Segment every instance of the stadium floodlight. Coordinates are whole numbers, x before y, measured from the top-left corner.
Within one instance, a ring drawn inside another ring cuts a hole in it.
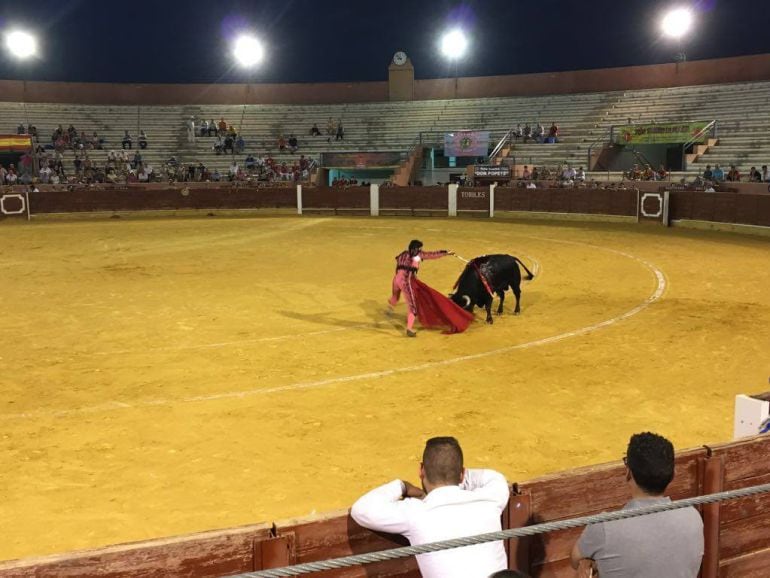
[[[691,29],[693,22],[693,14],[691,10],[687,8],[676,8],[668,12],[664,17],[662,21],[662,30],[665,35],[672,38],[679,39],[683,37]]]
[[[451,60],[456,60],[461,58],[466,52],[468,45],[468,39],[462,30],[458,29],[454,29],[443,35],[441,42],[441,50],[444,56]]]
[[[37,55],[37,39],[32,35],[26,32],[18,30],[14,30],[5,34],[5,45],[9,52],[15,57],[23,60]]]
[[[244,34],[238,37],[235,41],[233,47],[233,54],[237,62],[244,68],[250,68],[262,61],[264,54],[264,50],[262,45],[256,37]]]

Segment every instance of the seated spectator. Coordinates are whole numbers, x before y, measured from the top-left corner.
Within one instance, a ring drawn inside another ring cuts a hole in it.
[[[29,135],[30,134],[36,141],[38,136],[37,128],[33,125],[29,124],[27,130]]]
[[[657,179],[660,180],[665,180],[668,176],[668,172],[663,164],[661,164],[657,172]]]
[[[542,124],[538,123],[535,128],[534,131],[534,138],[536,142],[541,143],[544,141],[544,136],[545,130]]]
[[[517,141],[522,138],[523,134],[523,130],[520,123],[518,123],[516,128],[512,130],[512,135],[515,141]]]
[[[138,149],[135,153],[131,162],[131,168],[136,169],[142,162],[142,157]]]
[[[299,161],[299,166],[300,170],[306,170],[309,168],[309,164],[310,164],[308,159],[306,159],[304,155],[301,155]]]
[[[421,488],[403,480],[395,480],[371,491],[356,501],[351,510],[351,517],[362,526],[376,531],[402,534],[414,545],[481,533],[501,531],[500,517],[509,500],[509,489],[504,477],[491,469],[464,469],[462,449],[456,439],[451,437],[438,437],[427,440],[420,468]],[[457,549],[445,550],[416,557],[423,578],[466,578],[474,576],[486,576],[507,567],[507,559],[502,541],[498,541]]]
[[[757,167],[752,166],[750,170],[749,177],[749,182],[762,182],[762,173],[755,168]]]
[[[219,136],[223,136],[226,134],[228,125],[227,124],[227,123],[222,116],[218,125],[218,132]]]
[[[82,159],[78,156],[77,152],[76,154],[73,163],[75,170],[76,174],[79,174],[82,168]]]
[[[762,182],[770,182],[770,173],[768,170],[768,166],[763,164],[762,169],[761,176],[762,178]]]
[[[561,180],[566,181],[574,181],[577,173],[574,168],[573,169],[569,163],[563,170],[561,174]]]
[[[713,173],[709,164],[707,164],[702,176],[704,180],[709,180],[709,181],[713,179]]]
[[[280,151],[285,151],[287,145],[286,140],[283,135],[278,136],[277,144]]]
[[[295,135],[291,134],[288,140],[288,145],[291,152],[294,153],[298,148],[298,141]]]
[[[332,117],[329,117],[327,124],[327,135],[332,136],[336,133],[336,126],[334,121]]]
[[[255,158],[252,154],[248,154],[250,155],[247,155],[244,161],[245,168],[248,170],[251,170],[255,168],[256,164]]]
[[[132,139],[130,135],[128,130],[124,130],[124,136],[122,140],[122,148],[124,149],[129,148],[127,149],[132,149]]]
[[[235,152],[239,154],[242,153],[245,148],[245,142],[242,136],[243,135],[238,134],[236,138],[234,142],[235,142]]]
[[[212,135],[216,135],[217,131],[218,130],[217,125],[213,119],[211,119],[207,124],[207,136],[211,137]]]
[[[524,128],[523,131],[523,139],[525,143],[532,137],[532,129],[529,124],[530,123],[526,123]]]
[[[344,140],[344,131],[341,119],[338,122],[336,132],[335,141]]]
[[[5,175],[5,184],[10,185],[15,185],[18,179],[18,175],[15,168],[14,164],[10,164],[8,169]]]
[[[534,181],[540,180],[541,176],[540,171],[537,167],[533,167],[531,178]]]
[[[735,165],[731,165],[726,180],[732,182],[740,182],[741,176],[739,171]]]
[[[139,148],[143,150],[147,148],[147,137],[144,130],[141,130],[138,139]]]
[[[703,523],[697,509],[691,507],[587,526],[571,552],[571,563],[575,569],[583,558],[595,561],[600,577],[674,578],[697,577],[704,551]],[[633,509],[671,502],[664,494],[674,475],[674,448],[670,441],[656,434],[646,432],[631,436],[624,462],[626,466],[625,478],[632,498],[622,509]]]
[[[211,176],[211,180],[214,182],[218,182],[221,180],[221,176],[218,170],[219,169],[214,169],[214,171]]]
[[[199,134],[202,138],[209,135],[210,127],[209,122],[205,120],[202,120],[199,126]]]
[[[228,174],[230,182],[236,180],[237,174],[238,176],[239,168],[237,162],[233,160],[229,168]]]
[[[220,155],[223,153],[224,147],[224,142],[221,136],[217,136],[215,141],[213,147],[212,147],[216,155]]]
[[[175,156],[172,155],[168,160],[166,164],[171,167],[175,167],[179,165],[178,161]]]
[[[646,165],[642,173],[642,179],[645,181],[654,181],[656,176],[656,174],[650,164]]]
[[[310,131],[310,135],[313,136],[320,136],[321,134],[320,130],[317,125],[317,123],[314,123],[313,126]]]
[[[26,134],[27,132],[23,123],[20,123],[17,128],[17,134],[20,135]]]
[[[227,133],[231,138],[235,139],[237,135],[237,132],[233,125],[229,125]]]
[[[553,142],[557,142],[558,137],[559,129],[556,123],[554,122],[553,122],[549,130],[549,137],[553,139],[552,143]]]
[[[527,180],[531,179],[531,174],[529,169],[527,165],[525,165],[524,168],[522,175],[523,180]]]
[[[581,166],[576,172],[574,180],[578,182],[585,182],[586,178],[586,176],[583,167]]]
[[[724,171],[721,169],[719,164],[716,164],[712,172],[711,180],[718,183],[724,181],[725,178]]]
[[[222,151],[226,154],[229,150],[231,154],[234,153],[234,139],[230,134],[226,134],[222,147]]]

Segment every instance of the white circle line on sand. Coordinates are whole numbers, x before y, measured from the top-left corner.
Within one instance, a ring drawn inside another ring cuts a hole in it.
[[[117,410],[170,405],[252,397],[258,395],[308,389],[371,379],[376,379],[471,361],[554,343],[585,334],[614,325],[639,313],[661,298],[667,287],[666,277],[660,269],[645,260],[624,252],[577,242],[565,241],[556,241],[571,244],[582,245],[614,253],[635,260],[652,272],[656,280],[656,289],[650,296],[637,306],[617,316],[574,330],[528,342],[463,356],[404,367],[330,378],[322,380],[295,383],[272,387],[170,399],[161,398],[128,402],[112,401],[97,405],[78,408],[55,410],[36,410],[21,413],[0,415],[0,421],[22,419],[51,417],[55,418],[106,412]]]

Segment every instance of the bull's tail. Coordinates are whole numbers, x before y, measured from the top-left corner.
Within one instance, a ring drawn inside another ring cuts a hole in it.
[[[527,280],[531,280],[534,279],[534,275],[526,266],[520,259],[514,256],[515,261],[520,264],[527,273],[528,275]]]

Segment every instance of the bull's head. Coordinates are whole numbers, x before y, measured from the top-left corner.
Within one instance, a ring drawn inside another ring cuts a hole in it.
[[[451,300],[459,306],[467,311],[472,312],[473,308],[473,304],[471,298],[467,295],[456,293],[450,295]]]

